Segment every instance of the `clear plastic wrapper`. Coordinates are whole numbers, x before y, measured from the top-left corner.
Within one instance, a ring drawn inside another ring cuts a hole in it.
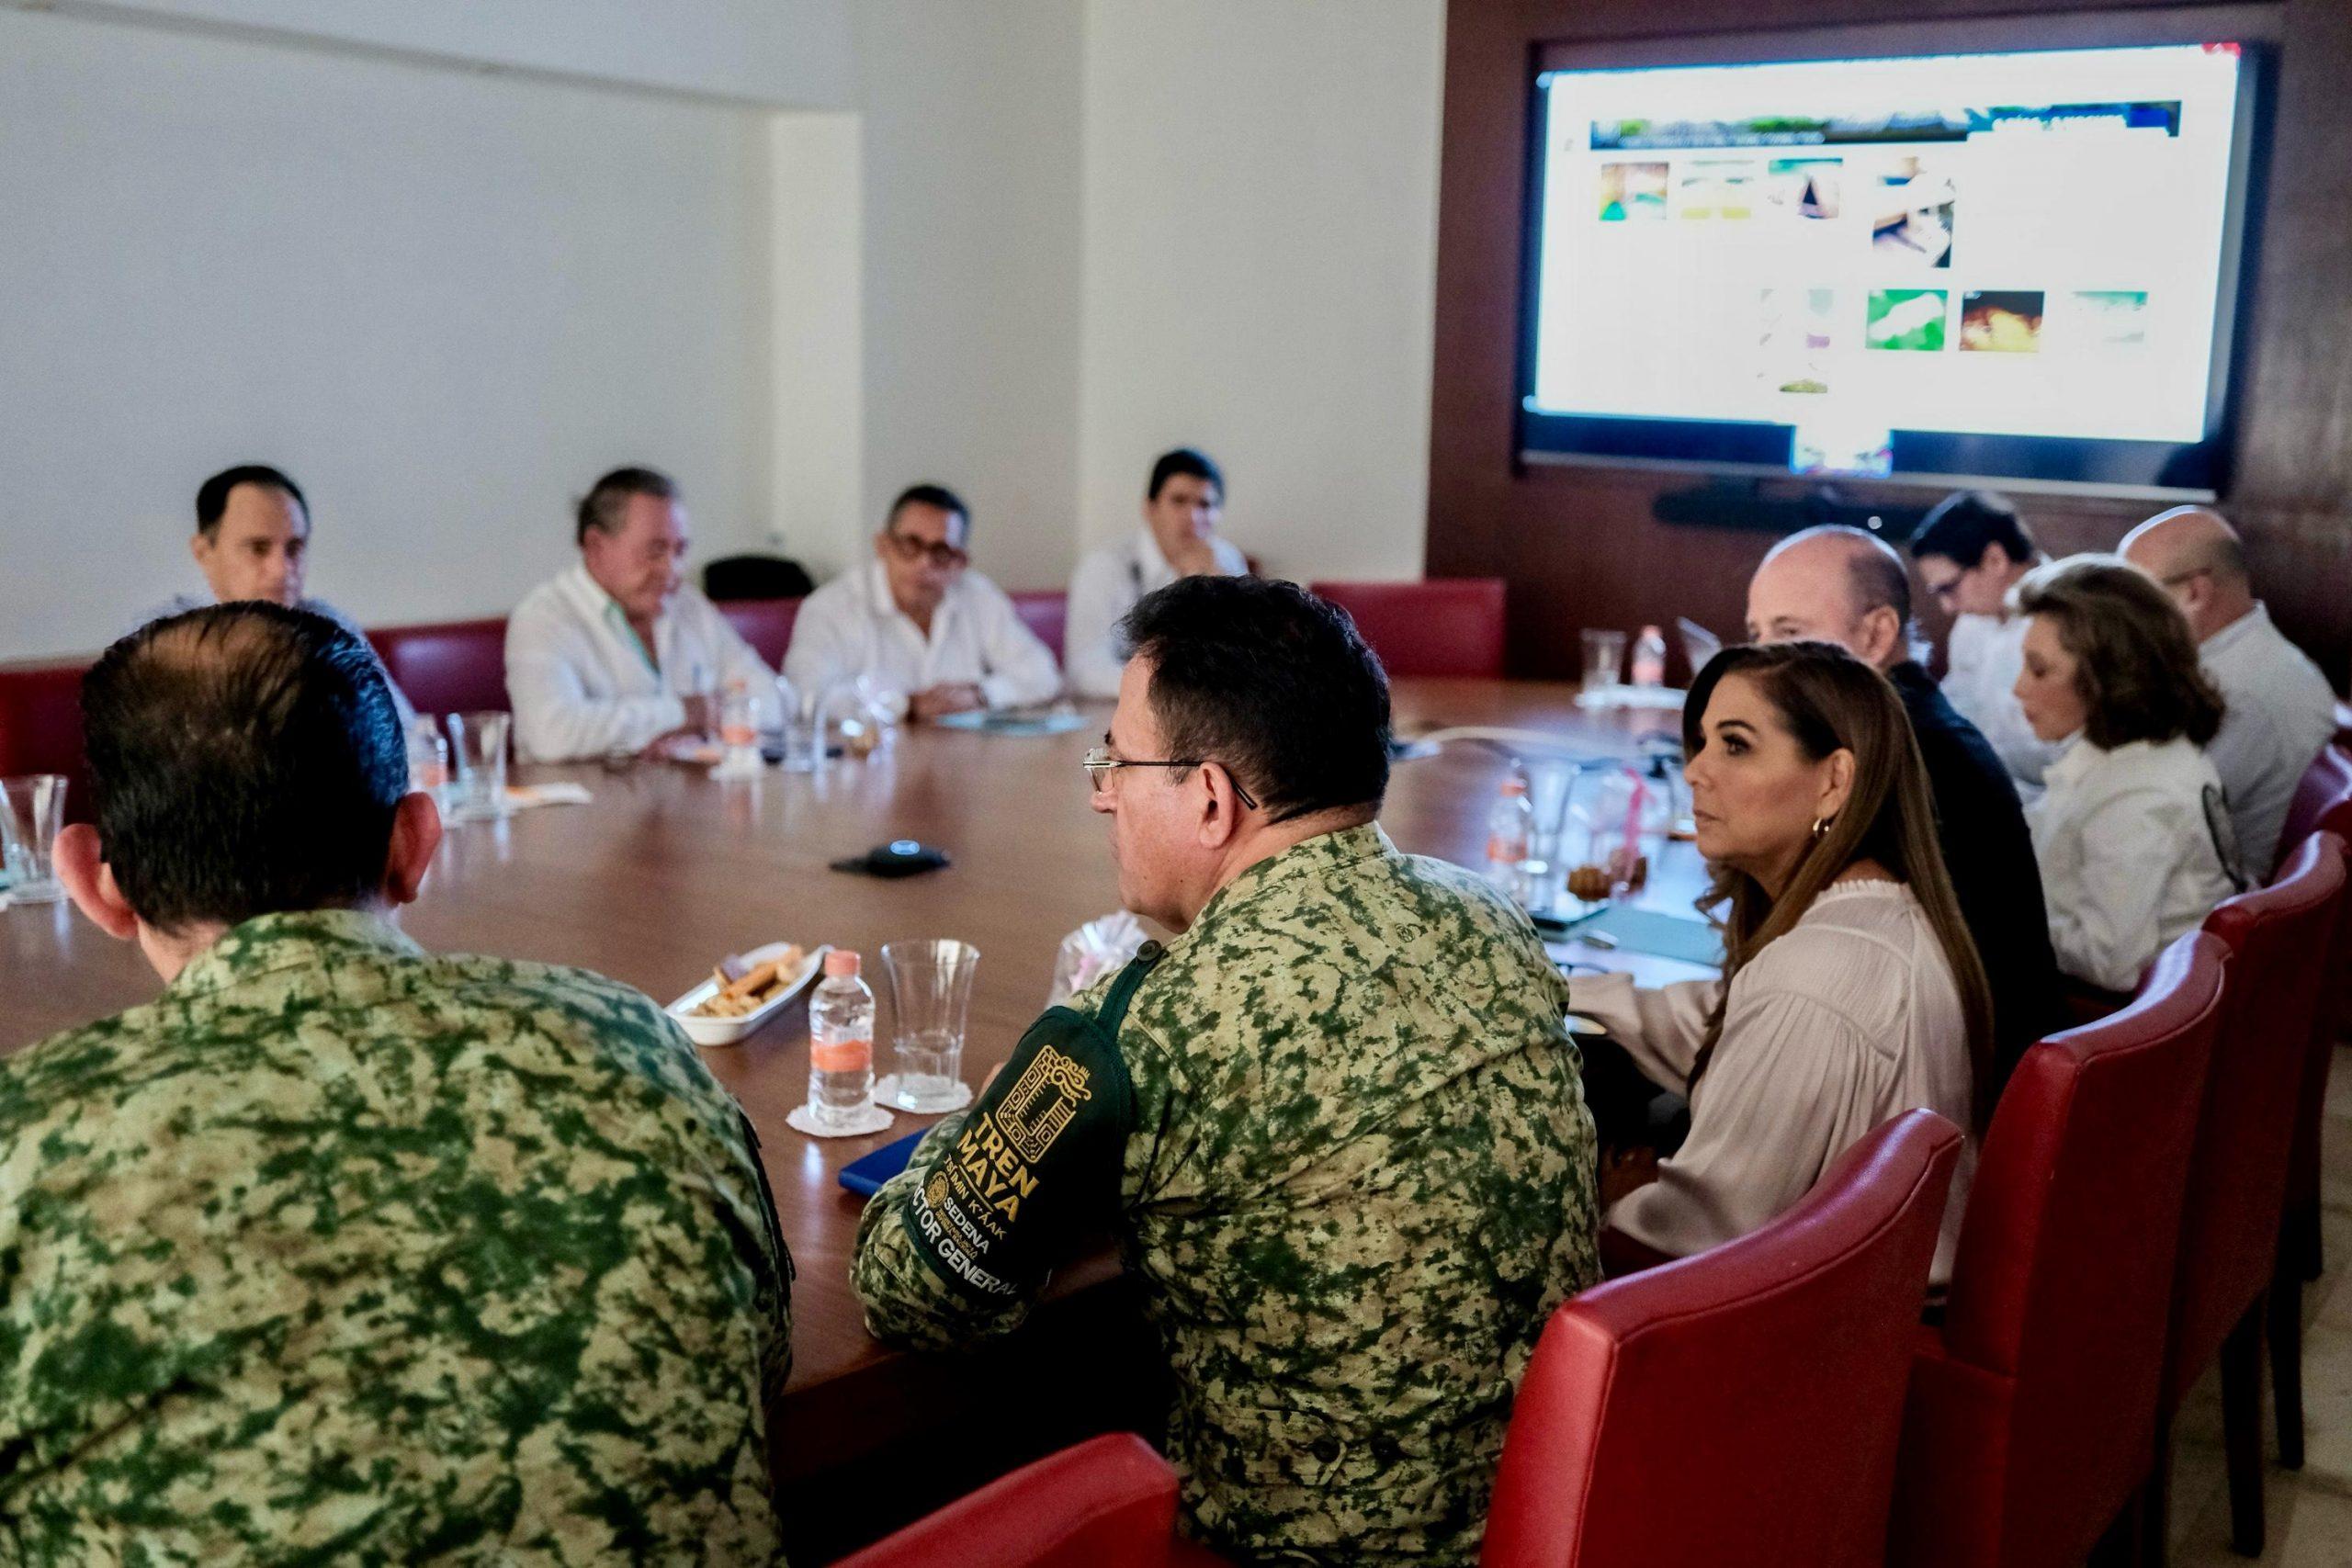
[[[1058,1006],[1128,962],[1148,936],[1135,915],[1122,910],[1089,921],[1067,936],[1059,945],[1047,1007]]]

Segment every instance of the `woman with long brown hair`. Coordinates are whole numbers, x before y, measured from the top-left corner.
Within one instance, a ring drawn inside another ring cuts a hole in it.
[[[1701,671],[1685,704],[1683,729],[1698,846],[1715,874],[1702,906],[1721,919],[1727,955],[1722,978],[1648,989],[1620,975],[1575,982],[1572,1005],[1602,1022],[1653,1080],[1690,1095],[1690,1134],[1650,1184],[1623,1196],[1609,1213],[1619,1256],[1687,1256],[1748,1232],[1795,1202],[1844,1148],[1892,1115],[1923,1105],[1970,1129],[1984,1095],[1993,1000],[1939,855],[1925,770],[1899,698],[1882,676],[1837,645],[1799,642],[1725,649]],[[1946,1274],[1973,1162],[1973,1137],[1955,1179],[1934,1277]]]

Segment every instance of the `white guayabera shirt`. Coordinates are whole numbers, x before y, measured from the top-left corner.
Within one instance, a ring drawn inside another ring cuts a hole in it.
[[[558,761],[637,751],[685,722],[684,697],[722,692],[729,680],[741,677],[758,692],[773,683],[774,673],[702,593],[683,584],[655,625],[654,647],[649,652],[619,607],[580,563],[526,594],[507,623],[504,657],[516,749],[527,761]]]
[[[836,682],[868,676],[871,683],[905,697],[939,684],[974,682],[990,708],[1025,705],[1052,700],[1061,690],[1061,675],[1051,650],[1024,625],[1008,595],[986,578],[967,569],[952,582],[933,617],[928,636],[895,604],[881,562],[872,561],[835,578],[807,599],[797,615],[784,671],[802,692],[825,692]]]

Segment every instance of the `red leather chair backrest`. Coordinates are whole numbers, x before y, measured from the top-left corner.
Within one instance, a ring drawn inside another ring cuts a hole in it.
[[[1064,1450],[1008,1474],[836,1564],[836,1568],[1159,1568],[1170,1561],[1178,1492],[1177,1473],[1143,1439],[1131,1434],[1110,1434]]]
[[[1317,582],[1309,585],[1313,592],[1348,610],[1363,638],[1380,657],[1390,676],[1450,676],[1498,678],[1504,674],[1506,593],[1502,579],[1437,579],[1413,582]]]
[[[1943,1339],[1951,1358],[2014,1379],[2007,1452],[1988,1457],[2002,1467],[1999,1518],[1977,1521],[2009,1542],[2040,1542],[2037,1561],[2081,1561],[2107,1522],[2106,1509],[2084,1510],[2083,1500],[2125,1498],[2148,1468],[2188,1168],[2223,998],[2226,948],[2217,937],[2190,931],[2161,953],[2137,998],[2105,1020],[2057,1034],[2027,1051],[2004,1089],[1981,1149],[1950,1283]],[[1914,1427],[1905,1437],[1898,1540],[1911,1523],[1930,1529],[1943,1465],[1987,1463],[1984,1453],[1946,1454],[1938,1433]],[[2007,1551],[1984,1560],[2019,1561]]]
[[[1928,1273],[1962,1134],[1932,1111],[1912,1111],[1849,1147],[1802,1201],[1760,1229],[1711,1251],[1600,1286],[1563,1304],[1544,1329],[1522,1382],[1501,1458],[1481,1561],[1486,1568],[1715,1568],[1730,1562],[1751,1568],[1879,1568],[1904,1397]]]
[[[1066,592],[1057,590],[1012,592],[1009,596],[1023,621],[1051,650],[1057,661],[1065,658],[1068,596]]]
[[[2346,883],[2344,841],[2324,831],[2306,839],[2272,886],[2228,898],[2208,916],[2203,928],[2231,949],[2228,978],[2187,1187],[2163,1399],[2173,1410],[2215,1356],[2233,1326],[2269,1284],[2273,1272],[2296,1110],[2324,973],[2331,954]]]
[[[2302,776],[2291,799],[2280,839],[2277,864],[2281,870],[2301,841],[2316,831],[2330,830],[2352,842],[2352,756],[2331,746],[2323,750]]]
[[[772,669],[779,669],[789,645],[794,626],[803,599],[794,598],[719,602],[714,605]]]
[[[79,660],[0,670],[0,775],[60,773],[69,779],[65,807],[69,821],[89,821],[92,805],[85,762],[80,699],[81,682],[90,661]]]
[[[503,665],[505,623],[503,617],[387,628],[368,633],[391,677],[421,715],[510,710]]]

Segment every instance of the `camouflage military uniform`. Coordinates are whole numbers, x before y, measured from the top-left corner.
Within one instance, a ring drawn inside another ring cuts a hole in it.
[[[789,1264],[741,1112],[671,1023],[636,992],[585,973],[481,958],[430,958],[379,918],[334,911],[263,917],[239,926],[187,967],[158,1001],[0,1060],[0,1561],[10,1562],[287,1563],[775,1562],[779,1540],[767,1490],[763,1392],[778,1389],[787,1364]]]
[[[1594,1133],[1580,1090],[1578,1054],[1562,1028],[1566,989],[1525,919],[1461,869],[1398,853],[1375,825],[1316,837],[1243,873],[1175,940],[1136,993],[1117,1043],[1132,1083],[1133,1118],[1118,1165],[1121,1243],[1177,1374],[1168,1452],[1183,1472],[1188,1529],[1219,1549],[1262,1561],[1339,1564],[1474,1562],[1512,1395],[1543,1323],[1561,1300],[1597,1279]],[[867,1207],[853,1276],[873,1331],[889,1340],[938,1348],[1014,1327],[1027,1306],[960,1289],[919,1241],[924,1182],[956,1146],[964,1123],[950,1118]]]

